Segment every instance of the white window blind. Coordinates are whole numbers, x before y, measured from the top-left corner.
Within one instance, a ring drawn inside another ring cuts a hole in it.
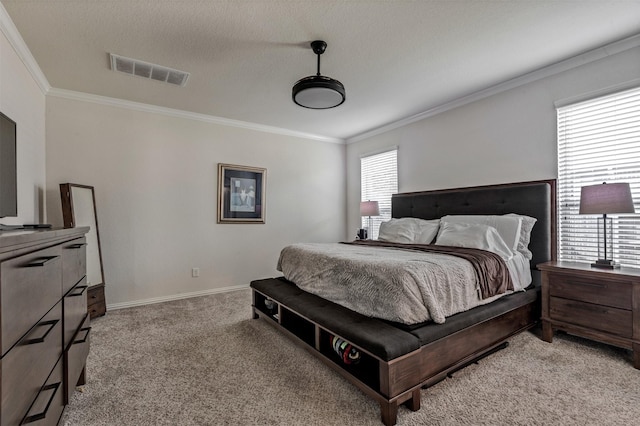
[[[361,201],[378,201],[380,216],[371,217],[371,228],[369,224],[369,217],[362,217],[362,227],[366,228],[370,228],[368,238],[377,240],[380,223],[391,219],[391,195],[398,192],[397,165],[397,148],[373,155],[366,156],[361,158]]]
[[[591,100],[559,108],[557,112],[558,130],[558,195],[559,233],[558,256],[560,260],[591,262],[602,256],[602,215],[578,215],[581,187],[588,185],[625,182],[630,184],[635,210],[640,213],[640,87]],[[606,215],[612,220],[612,232],[607,244],[607,257],[625,266],[640,267],[640,214]],[[598,241],[600,241],[600,256],[598,252]]]

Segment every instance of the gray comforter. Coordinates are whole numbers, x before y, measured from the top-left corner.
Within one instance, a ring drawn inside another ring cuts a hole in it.
[[[368,316],[384,319],[405,324],[415,324],[431,320],[437,323],[444,323],[446,317],[495,300],[506,293],[482,299],[480,294],[477,274],[469,261],[454,256],[393,248],[373,247],[335,243],[306,243],[287,246],[281,252],[277,268],[284,276],[303,290],[321,297]]]

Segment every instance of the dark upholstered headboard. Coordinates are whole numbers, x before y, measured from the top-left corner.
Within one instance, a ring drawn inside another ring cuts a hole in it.
[[[538,263],[556,259],[556,180],[545,180],[516,183],[430,191],[394,194],[392,198],[392,217],[396,218],[407,217],[414,217],[426,219],[435,219],[450,214],[493,214],[500,215],[510,213],[515,213],[534,217],[538,219],[532,231],[529,248],[533,254],[531,265],[533,270]]]

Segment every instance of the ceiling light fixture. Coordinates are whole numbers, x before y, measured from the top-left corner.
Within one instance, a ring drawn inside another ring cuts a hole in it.
[[[317,75],[305,77],[296,82],[292,90],[292,97],[294,102],[303,107],[313,109],[327,109],[336,107],[342,104],[345,100],[345,89],[342,83],[329,77],[320,75],[320,55],[325,52],[327,45],[325,41],[319,40],[311,42],[311,47],[317,56]]]

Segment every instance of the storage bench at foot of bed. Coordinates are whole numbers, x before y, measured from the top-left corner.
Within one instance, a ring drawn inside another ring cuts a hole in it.
[[[482,307],[451,317],[447,321],[446,326],[431,323],[411,330],[402,329],[384,321],[362,315],[302,290],[282,277],[251,281],[254,318],[262,317],[302,343],[304,347],[367,394],[380,402],[382,422],[388,426],[395,424],[399,405],[404,404],[413,411],[420,410],[420,388],[436,383],[448,374],[501,344],[509,337],[534,325],[539,315],[536,291],[524,292],[513,300],[499,300],[486,307]],[[359,355],[358,362],[345,363],[333,347],[334,336],[351,345]]]

